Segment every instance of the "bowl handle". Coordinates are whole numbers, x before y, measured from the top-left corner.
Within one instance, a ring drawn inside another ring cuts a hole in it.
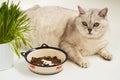
[[[24,58],[26,56],[26,52],[21,52],[21,54]]]
[[[42,47],[43,48],[47,48],[50,47],[46,44],[42,44],[41,48]]]

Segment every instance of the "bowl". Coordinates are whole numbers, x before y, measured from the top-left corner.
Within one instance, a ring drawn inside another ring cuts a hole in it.
[[[68,58],[66,52],[58,48],[48,46],[47,44],[42,44],[42,46],[41,47],[33,48],[25,52],[20,53],[22,54],[22,57],[23,55],[25,59],[28,63],[28,66],[31,71],[39,74],[54,74],[59,72],[63,70],[63,65],[66,61]],[[45,57],[46,56],[55,57],[56,57],[61,60],[61,62],[55,65],[41,66],[42,65],[33,64],[31,61],[34,56],[34,58]]]

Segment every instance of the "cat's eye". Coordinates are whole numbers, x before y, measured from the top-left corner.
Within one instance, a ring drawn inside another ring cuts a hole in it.
[[[98,23],[94,23],[93,27],[97,27],[101,24]]]
[[[83,26],[87,26],[87,24],[84,20],[82,23]]]

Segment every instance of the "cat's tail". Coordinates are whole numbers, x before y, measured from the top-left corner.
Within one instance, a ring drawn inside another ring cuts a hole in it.
[[[25,11],[25,12],[30,11],[31,11],[35,10],[41,7],[37,4],[32,7],[26,10]]]

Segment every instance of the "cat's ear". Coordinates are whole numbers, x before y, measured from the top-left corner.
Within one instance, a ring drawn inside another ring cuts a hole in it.
[[[81,15],[85,14],[85,12],[79,5],[78,7],[79,15]]]
[[[100,11],[98,14],[100,17],[106,17],[106,16],[108,12],[108,8],[105,8],[101,10]]]

